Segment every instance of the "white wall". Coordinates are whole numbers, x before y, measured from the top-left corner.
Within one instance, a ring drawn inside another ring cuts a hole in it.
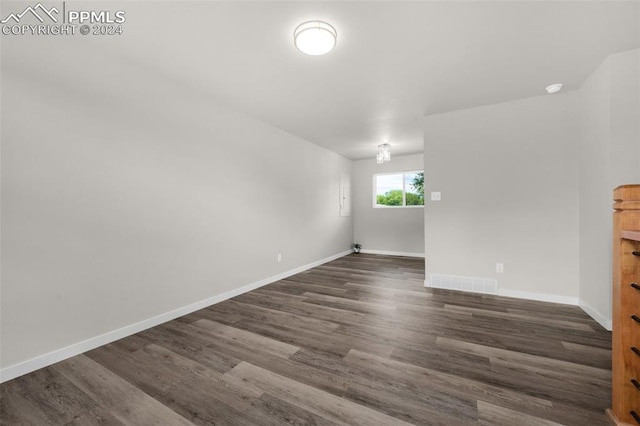
[[[373,208],[373,175],[377,173],[385,173],[422,170],[424,156],[420,154],[402,156],[392,156],[392,161],[380,165],[376,163],[375,158],[354,161],[352,182],[354,190],[353,198],[354,216],[354,240],[363,245],[363,251],[368,251],[419,256],[424,255],[424,213],[423,208]]]
[[[90,42],[78,37],[19,37],[2,40],[2,212],[1,367],[7,367],[284,272],[349,250],[353,237],[352,218],[338,215],[340,173],[351,174],[351,161],[269,125],[220,106],[204,93],[101,51],[97,39]],[[276,263],[277,253],[283,253],[283,263]]]
[[[433,189],[443,191],[443,202],[427,202],[425,213],[426,269],[430,273],[496,278],[502,294],[576,303],[606,328],[611,328],[612,190],[620,184],[640,183],[640,49],[609,56],[576,91],[425,117],[425,174]],[[505,262],[505,274],[495,274],[495,262]]]
[[[640,49],[611,55],[590,77],[580,89],[580,103],[581,107],[579,156],[580,238],[580,286],[579,293],[580,305],[605,327],[611,328],[612,236],[612,190],[622,184],[640,183]]]
[[[552,96],[544,96],[424,117],[424,151],[425,179],[433,190],[442,191],[442,202],[428,201],[425,207],[426,274],[438,274],[497,279],[500,294],[571,303],[577,303],[578,284],[578,168],[575,123],[571,111],[577,107],[575,92],[565,92]],[[504,274],[498,274],[495,270],[497,262],[504,263]]]

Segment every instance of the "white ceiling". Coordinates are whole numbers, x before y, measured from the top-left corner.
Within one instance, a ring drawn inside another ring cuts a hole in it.
[[[118,4],[127,15],[125,42],[100,41],[103,48],[198,90],[215,99],[294,134],[353,159],[374,157],[378,143],[390,142],[393,155],[422,152],[422,116],[544,94],[544,87],[551,83],[563,82],[567,91],[577,88],[608,54],[640,47],[640,2],[531,1],[409,2],[276,2],[150,1]],[[310,19],[326,20],[338,30],[337,48],[323,57],[306,56],[293,47],[292,34],[297,24]],[[116,9],[115,3],[104,4],[106,9]]]

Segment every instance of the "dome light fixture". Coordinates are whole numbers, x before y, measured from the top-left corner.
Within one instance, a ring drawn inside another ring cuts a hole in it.
[[[316,56],[326,54],[335,47],[337,39],[337,33],[334,27],[327,23],[322,21],[308,21],[299,25],[294,32],[294,43],[297,49],[306,54]]]
[[[545,90],[546,90],[548,94],[553,94],[558,92],[562,89],[563,85],[562,83],[555,83],[557,84],[552,84],[546,87]]]

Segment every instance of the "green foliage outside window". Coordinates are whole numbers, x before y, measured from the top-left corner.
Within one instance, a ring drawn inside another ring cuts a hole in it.
[[[424,201],[424,172],[421,172],[416,174],[413,180],[412,185],[413,187],[419,195],[422,200]]]
[[[402,190],[394,190],[388,191],[384,194],[380,194],[376,196],[376,201],[378,205],[392,206],[402,206]]]

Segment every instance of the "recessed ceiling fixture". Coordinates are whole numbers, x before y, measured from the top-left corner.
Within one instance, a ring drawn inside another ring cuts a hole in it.
[[[294,32],[294,45],[302,52],[309,55],[322,55],[327,53],[335,47],[337,38],[337,33],[334,27],[325,22],[319,21],[308,21],[299,25]]]
[[[384,144],[378,145],[378,153],[376,158],[377,160],[377,164],[382,164],[382,163],[390,161],[391,157],[390,148],[390,144],[386,143]]]
[[[547,86],[545,90],[550,94],[553,94],[558,92],[562,89],[563,85],[562,83],[558,83],[554,84]]]

